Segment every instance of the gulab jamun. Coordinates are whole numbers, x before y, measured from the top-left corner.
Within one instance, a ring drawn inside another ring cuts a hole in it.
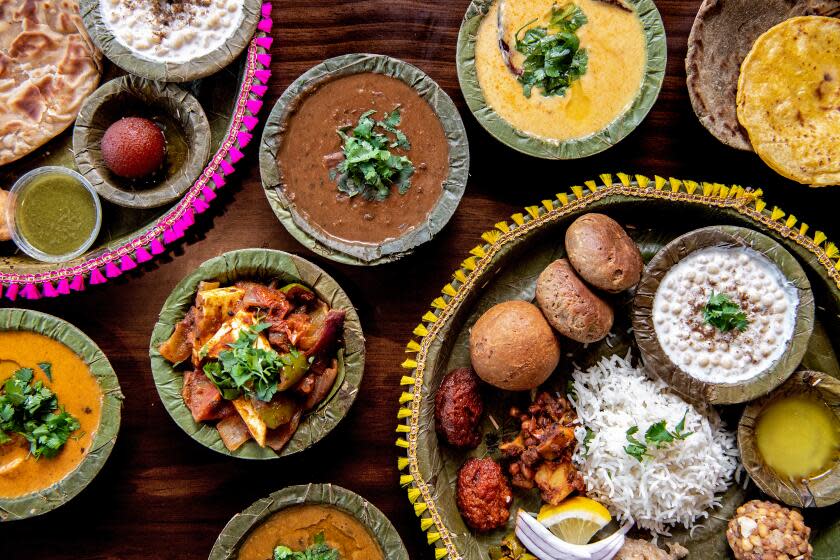
[[[166,153],[165,137],[159,126],[147,118],[135,117],[125,117],[111,124],[106,131],[101,141],[101,151],[104,162],[108,169],[116,175],[128,179],[138,179],[148,177],[160,169],[163,165]]]

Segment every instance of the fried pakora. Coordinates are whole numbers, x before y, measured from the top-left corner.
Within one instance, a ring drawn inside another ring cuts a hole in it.
[[[510,515],[509,509],[513,499],[511,488],[499,464],[489,457],[468,459],[461,468],[458,473],[456,498],[457,506],[466,524],[474,530],[483,532],[493,530],[503,526],[507,523]]]
[[[452,447],[463,449],[472,449],[478,446],[482,438],[479,428],[484,409],[484,405],[480,392],[480,379],[471,368],[458,368],[447,374],[443,379],[435,396],[435,424],[437,433]]]

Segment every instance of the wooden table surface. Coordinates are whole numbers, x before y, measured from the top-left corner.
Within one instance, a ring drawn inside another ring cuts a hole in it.
[[[121,432],[110,460],[90,486],[69,504],[40,518],[0,525],[0,559],[204,559],[229,518],[263,496],[288,485],[315,482],[334,482],[358,493],[379,507],[398,529],[413,560],[433,557],[397,478],[395,428],[404,345],[423,312],[482,233],[523,206],[539,202],[603,172],[623,171],[762,187],[769,204],[777,204],[837,239],[840,229],[831,220],[837,196],[829,190],[812,190],[786,182],[763,165],[756,156],[725,148],[701,127],[693,114],[686,92],[684,63],[687,37],[700,0],[658,0],[668,37],[668,73],[658,101],[642,125],[618,146],[592,158],[571,162],[545,162],[517,154],[490,137],[469,113],[459,90],[454,62],[457,33],[469,0],[286,0],[275,2],[273,77],[263,118],[278,95],[301,73],[327,57],[354,52],[384,53],[415,63],[439,83],[459,106],[470,137],[472,164],[467,193],[452,221],[439,236],[410,257],[393,264],[372,268],[345,267],[320,258],[303,249],[277,222],[261,191],[254,141],[223,193],[215,214],[203,217],[185,243],[153,266],[88,291],[55,300],[17,303],[55,314],[78,326],[97,342],[112,362],[126,397]],[[361,392],[349,415],[332,434],[314,448],[286,460],[254,463],[221,456],[194,442],[174,424],[159,401],[149,368],[148,341],[161,305],[176,283],[203,261],[230,249],[263,246],[298,253],[324,267],[344,287],[359,310],[367,340],[367,366]]]

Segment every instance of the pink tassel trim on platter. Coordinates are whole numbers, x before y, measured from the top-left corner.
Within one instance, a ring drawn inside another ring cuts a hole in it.
[[[57,297],[59,294],[54,287],[51,282],[48,281],[43,283],[42,282],[41,291],[44,297],[51,298]]]
[[[253,131],[259,124],[258,116],[263,106],[262,97],[267,93],[271,72],[271,56],[269,51],[273,44],[270,34],[273,24],[271,19],[272,5],[268,1],[261,6],[262,19],[258,23],[258,30],[247,51],[246,70],[232,122],[225,139],[201,175],[175,208],[167,213],[152,226],[124,244],[74,267],[33,275],[0,272],[0,297],[14,302],[19,297],[34,301],[42,297],[51,298],[85,290],[86,284],[99,285],[132,270],[166,252],[166,247],[184,237],[186,231],[196,223],[195,215],[205,213],[217,196],[214,191],[225,186],[226,177],[234,173],[236,165],[245,157],[243,151],[254,140]]]

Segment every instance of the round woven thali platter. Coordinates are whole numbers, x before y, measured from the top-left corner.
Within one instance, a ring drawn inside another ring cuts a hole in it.
[[[166,253],[166,246],[177,243],[196,222],[198,215],[208,210],[244,155],[243,151],[253,138],[252,132],[259,123],[259,114],[270,77],[271,4],[257,5],[257,13],[261,18],[243,53],[231,63],[201,80],[166,87],[179,88],[196,99],[207,116],[209,124],[210,152],[193,176],[188,178],[189,186],[177,200],[154,208],[124,208],[103,200],[103,221],[99,236],[89,250],[78,258],[58,264],[38,262],[25,255],[10,242],[0,243],[0,295],[9,300],[55,297],[86,289],[88,285],[102,284]],[[72,129],[68,129],[48,143],[26,157],[0,167],[0,181],[10,185],[19,177],[37,167],[53,165],[75,169]],[[119,78],[124,73],[113,64],[105,63],[103,81]]]
[[[565,255],[563,240],[565,228],[575,219],[586,212],[603,212],[625,226],[647,262],[668,242],[692,230],[713,225],[738,226],[763,233],[788,250],[805,270],[816,300],[813,332],[800,366],[840,379],[840,369],[835,342],[840,334],[840,276],[836,251],[825,235],[778,208],[769,209],[758,191],[720,184],[622,174],[602,174],[599,181],[589,181],[539,205],[530,206],[486,232],[423,316],[406,348],[409,356],[403,364],[397,443],[401,456],[397,463],[410,501],[435,548],[435,558],[485,560],[489,549],[512,531],[515,515],[503,529],[483,534],[470,531],[460,516],[455,499],[455,482],[458,469],[469,456],[497,456],[499,447],[486,439],[471,453],[452,449],[439,441],[434,428],[434,396],[442,377],[451,370],[470,365],[469,330],[479,316],[496,303],[510,300],[533,300],[537,276],[549,263]],[[611,298],[616,314],[611,337],[585,346],[563,338],[560,367],[543,387],[564,392],[567,375],[576,367],[585,370],[607,355],[631,356],[639,362],[631,327],[632,297]],[[755,485],[732,484],[720,498],[721,504],[703,525],[692,532],[675,527],[670,538],[660,538],[660,543],[677,542],[688,548],[691,557],[715,560],[731,558],[725,535],[726,524],[739,504],[759,494]],[[840,556],[840,506],[805,511],[805,522],[812,530],[813,557],[825,560]],[[499,431],[504,440],[516,434],[518,423],[509,417],[510,406],[528,406],[528,395],[491,389],[484,399],[486,412],[481,429],[483,433]],[[537,492],[516,491],[512,510],[538,511],[541,503]],[[729,428],[735,431],[743,405],[719,409]]]
[[[391,523],[380,510],[360,496],[339,486],[330,484],[310,484],[284,488],[256,502],[230,520],[216,541],[210,553],[209,560],[234,560],[238,550],[250,532],[272,515],[286,508],[306,504],[324,505],[336,508],[352,516],[370,531],[388,560],[408,560],[409,556],[397,532]]]
[[[164,304],[152,334],[149,351],[153,377],[160,398],[173,420],[192,438],[206,447],[223,454],[244,459],[274,459],[300,452],[324,438],[348,413],[359,391],[364,370],[365,354],[364,338],[358,315],[348,297],[335,280],[319,267],[297,256],[280,251],[261,249],[247,249],[229,252],[206,261],[177,285]],[[345,310],[346,314],[343,333],[344,345],[338,354],[339,371],[333,391],[318,408],[303,417],[297,430],[287,445],[278,453],[269,448],[263,448],[251,439],[234,451],[227,450],[214,426],[195,422],[181,395],[184,369],[173,365],[160,355],[158,348],[172,333],[194,303],[199,283],[206,281],[216,281],[225,286],[240,280],[269,281],[276,280],[281,284],[300,283],[312,289],[318,297],[333,309]]]
[[[253,36],[260,18],[261,0],[243,0],[243,16],[239,25],[225,42],[214,50],[198,58],[181,63],[155,61],[138,54],[117,40],[103,19],[101,11],[101,0],[80,0],[81,13],[85,26],[94,42],[107,58],[123,69],[135,75],[155,81],[172,82],[187,82],[200,79],[215,73],[231,64],[247,46]]]
[[[457,71],[462,92],[472,113],[481,125],[493,136],[506,145],[525,154],[546,159],[574,159],[586,157],[604,151],[622,140],[639,125],[654,105],[664,80],[667,57],[666,35],[660,14],[653,0],[627,0],[634,7],[642,24],[645,40],[647,59],[639,91],[629,107],[601,131],[581,138],[557,142],[528,135],[514,128],[488,105],[478,80],[476,69],[476,40],[479,27],[496,0],[473,0],[467,10],[459,32],[457,47]]]
[[[44,490],[11,499],[0,499],[0,521],[10,521],[29,518],[46,513],[68,502],[90,484],[107,461],[119,432],[123,397],[117,377],[107,358],[95,343],[76,327],[52,315],[24,309],[6,308],[0,310],[0,331],[23,331],[37,333],[60,342],[75,353],[89,368],[91,375],[96,378],[102,393],[102,404],[100,422],[93,439],[91,447],[79,465],[60,481]]]
[[[451,219],[465,191],[469,168],[469,151],[466,131],[457,109],[447,94],[427,75],[417,67],[387,56],[371,54],[349,54],[329,59],[307,71],[293,82],[277,101],[266,122],[260,147],[260,171],[265,194],[275,214],[287,230],[302,244],[319,255],[345,264],[360,265],[375,265],[393,261],[411,253],[420,245],[432,239]],[[430,105],[442,124],[449,148],[449,174],[443,183],[441,195],[425,221],[397,238],[389,239],[378,245],[353,243],[335,239],[307,220],[285,195],[276,158],[284,137],[285,123],[299,102],[321,82],[358,73],[377,73],[398,79],[409,85]]]

